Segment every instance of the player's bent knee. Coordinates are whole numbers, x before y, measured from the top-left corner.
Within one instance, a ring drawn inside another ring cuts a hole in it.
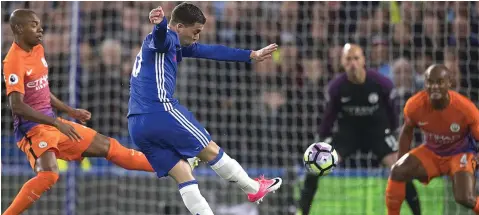
[[[476,198],[471,194],[472,195],[466,194],[455,194],[454,197],[455,197],[455,201],[459,204],[465,207],[470,208],[474,208],[476,203]]]
[[[391,169],[390,178],[395,181],[408,181],[413,179],[409,177],[409,175],[408,171],[411,171],[404,165],[402,165],[397,163],[393,165]]]
[[[213,160],[218,156],[220,151],[220,147],[213,141],[210,141],[210,142],[207,147],[206,147],[199,153],[198,157],[203,161],[204,161],[208,162]]]
[[[59,172],[56,155],[54,150],[49,150],[45,152],[36,160],[35,165],[35,172],[53,172],[57,174],[59,173]]]
[[[82,153],[82,157],[107,157],[109,151],[111,146],[110,142],[110,138],[103,135],[99,133],[98,133],[94,136],[93,140],[88,148]]]

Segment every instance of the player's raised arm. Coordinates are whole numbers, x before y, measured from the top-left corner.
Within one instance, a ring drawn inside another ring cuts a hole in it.
[[[192,45],[182,48],[182,55],[185,57],[189,57],[209,59],[223,61],[246,62],[250,62],[253,60],[259,62],[269,58],[271,58],[273,52],[277,50],[278,47],[277,44],[271,44],[259,50],[254,51],[250,50],[246,50],[233,48],[221,45],[209,45],[197,43],[192,44]]]
[[[337,88],[337,82],[340,80],[336,80],[329,86],[328,91],[328,97],[327,95],[328,100],[325,111],[322,118],[321,123],[319,127],[319,135],[321,139],[322,140],[323,140],[332,136],[332,131],[334,123],[336,120],[340,107],[341,104]]]
[[[154,48],[159,50],[163,52],[167,51],[168,47],[172,44],[172,41],[168,38],[167,34],[168,30],[168,25],[166,17],[165,18],[163,8],[159,7],[154,9],[149,13],[149,19],[151,23],[155,24],[152,32],[153,42]]]

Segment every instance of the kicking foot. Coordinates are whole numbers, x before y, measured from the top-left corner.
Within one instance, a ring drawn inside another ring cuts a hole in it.
[[[248,200],[251,202],[256,202],[258,205],[268,193],[272,192],[274,193],[280,187],[282,183],[282,178],[265,179],[264,176],[260,176],[260,178],[256,178],[255,180],[259,182],[260,185],[259,190],[257,193],[253,194],[252,193],[248,194]]]

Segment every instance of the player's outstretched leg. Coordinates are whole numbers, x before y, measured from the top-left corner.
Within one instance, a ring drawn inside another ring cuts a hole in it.
[[[312,174],[306,174],[306,176],[303,187],[301,193],[299,205],[301,212],[302,215],[309,215],[310,210],[312,205],[312,202],[316,193],[318,185],[318,181],[320,176]]]
[[[394,166],[393,164],[388,182],[386,192],[386,204],[388,212],[388,215],[399,215],[402,203],[404,201],[406,194],[406,182],[411,181],[414,179],[418,179],[421,181],[428,181],[428,177],[427,173],[420,160],[416,157],[408,153],[398,160]]]
[[[133,149],[129,149],[123,146],[115,139],[107,137],[98,133],[97,133],[89,147],[82,153],[82,157],[104,157],[108,160],[121,167],[125,169],[132,170],[138,170],[143,171],[154,172],[154,171],[147,159],[143,153]]]
[[[414,215],[421,215],[421,210],[419,197],[416,189],[412,181],[407,181],[405,187],[405,198],[413,214]],[[393,166],[396,161],[397,157],[397,153],[391,153],[387,155],[382,159],[382,163],[389,168]]]
[[[178,188],[185,205],[188,209],[192,215],[199,215],[197,214],[206,215],[214,215],[209,205],[204,197],[202,196],[198,187],[198,184],[194,177],[193,178],[192,171],[190,165],[187,161],[181,160],[167,173],[178,183]]]
[[[237,161],[229,157],[215,142],[211,141],[206,148],[201,151],[198,156],[202,161],[207,161],[210,166],[219,176],[228,181],[237,184],[244,192],[248,194],[248,200],[251,202],[255,202],[259,203],[268,192],[274,192],[281,186],[282,180],[281,178],[266,179],[262,176],[254,180],[250,178],[246,172]]]
[[[51,188],[57,181],[59,177],[58,170],[55,153],[51,151],[47,151],[40,156],[36,161],[35,170],[37,172],[37,176],[34,177],[25,183],[15,198],[12,203],[6,210],[2,215],[16,215],[21,214],[33,204],[37,200],[38,200],[43,193]]]

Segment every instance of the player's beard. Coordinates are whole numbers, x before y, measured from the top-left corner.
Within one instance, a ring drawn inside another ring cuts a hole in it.
[[[357,83],[359,84],[364,82],[364,75],[362,69],[358,68],[350,68],[350,71],[348,73],[349,78],[352,82]]]
[[[448,93],[444,94],[440,92],[429,92],[429,98],[432,105],[434,109],[436,109],[440,110],[446,108],[449,103],[449,99],[447,94]]]

